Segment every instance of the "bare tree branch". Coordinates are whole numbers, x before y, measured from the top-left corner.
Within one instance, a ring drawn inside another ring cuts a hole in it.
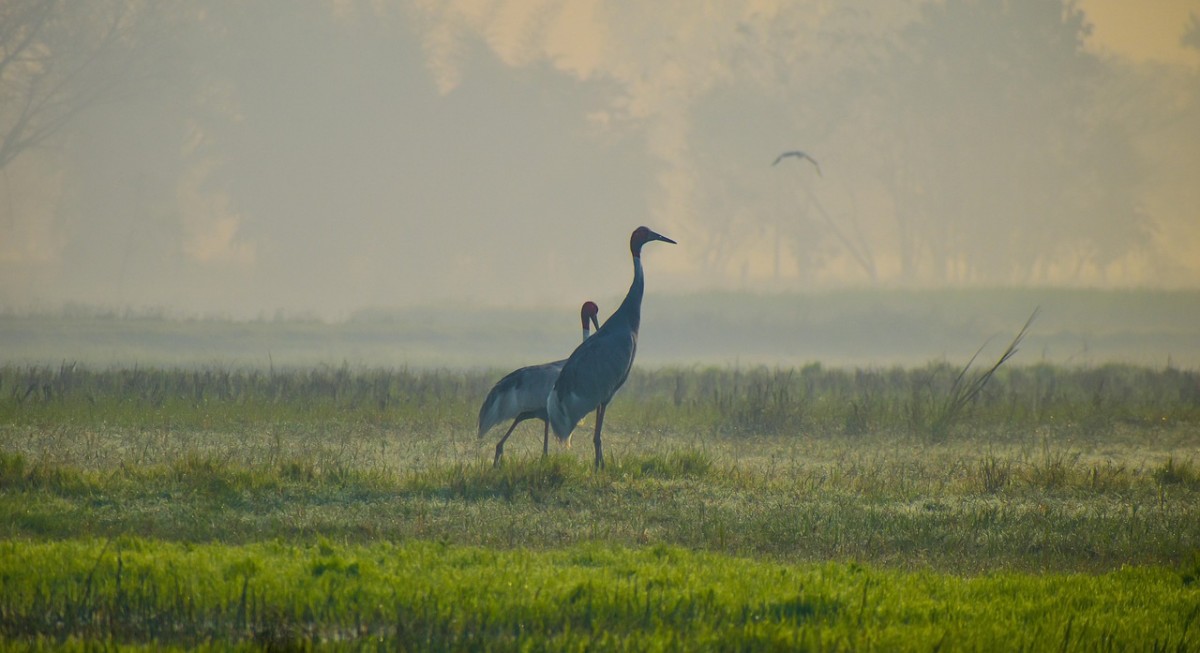
[[[57,0],[35,0],[31,2],[27,0],[24,2],[16,1],[0,12],[0,67],[0,80],[4,80],[6,71],[11,64],[19,60],[22,55],[36,41],[41,30],[54,9]]]
[[[64,3],[57,0],[14,0],[0,9],[0,170],[24,152],[42,144],[87,110],[110,99],[118,97],[131,85],[145,81],[144,69],[154,63],[139,48],[139,31],[152,15],[159,11],[158,3],[146,3],[139,0],[102,0],[86,4]]]

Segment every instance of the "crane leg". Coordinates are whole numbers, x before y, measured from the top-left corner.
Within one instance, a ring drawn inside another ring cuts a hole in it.
[[[595,459],[595,469],[599,470],[604,468],[603,452],[601,436],[604,413],[606,408],[606,404],[601,404],[596,411],[596,425],[594,435]]]
[[[493,465],[494,467],[498,467],[503,453],[503,446],[505,442],[509,437],[517,425],[519,424],[520,420],[515,420],[498,443],[495,449],[495,455]]]
[[[548,456],[549,429],[550,425],[547,419],[544,423],[544,430],[543,453],[543,458]]]

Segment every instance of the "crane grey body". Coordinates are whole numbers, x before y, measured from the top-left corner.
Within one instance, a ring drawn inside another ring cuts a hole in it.
[[[634,267],[634,277],[624,301],[594,335],[586,340],[572,353],[563,366],[547,399],[546,413],[551,427],[559,440],[568,441],[572,432],[582,417],[593,410],[597,411],[594,438],[596,469],[604,467],[601,436],[604,416],[607,405],[628,377],[636,353],[641,303],[644,292],[644,277],[640,255],[641,247],[647,242],[657,240],[674,244],[674,241],[645,227],[640,227],[631,234],[630,246]]]
[[[514,420],[495,448],[494,466],[498,466],[502,456],[504,444],[518,424],[529,419],[541,419],[544,423],[543,457],[548,454],[549,429],[546,400],[553,387],[554,383],[567,360],[563,359],[545,364],[522,367],[504,376],[489,392],[480,408],[478,418],[478,436],[482,438],[494,426],[508,419]],[[597,320],[598,308],[595,303],[588,301],[581,307],[581,320],[584,340],[588,340],[590,324],[599,328]]]
[[[776,165],[786,157],[796,157],[800,159],[805,159],[811,162],[814,166],[818,175],[823,176],[818,162],[810,155],[803,151],[797,150],[782,152],[771,165]]]

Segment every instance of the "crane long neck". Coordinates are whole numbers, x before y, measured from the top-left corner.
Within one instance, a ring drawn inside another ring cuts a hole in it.
[[[636,333],[640,325],[640,309],[644,291],[644,275],[640,257],[635,254],[633,258],[634,274],[630,288],[625,298],[609,321],[617,320],[624,321],[632,332]]]

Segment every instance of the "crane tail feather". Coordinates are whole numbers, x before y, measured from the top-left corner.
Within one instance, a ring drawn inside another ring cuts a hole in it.
[[[571,435],[578,422],[578,418],[574,418],[570,415],[568,410],[559,399],[557,392],[551,392],[547,399],[547,413],[552,432],[559,441],[569,446]]]
[[[497,384],[485,399],[480,408],[478,419],[478,437],[483,437],[487,432],[498,424],[508,419],[516,418],[522,411],[519,398],[510,386],[505,386],[501,384]]]

